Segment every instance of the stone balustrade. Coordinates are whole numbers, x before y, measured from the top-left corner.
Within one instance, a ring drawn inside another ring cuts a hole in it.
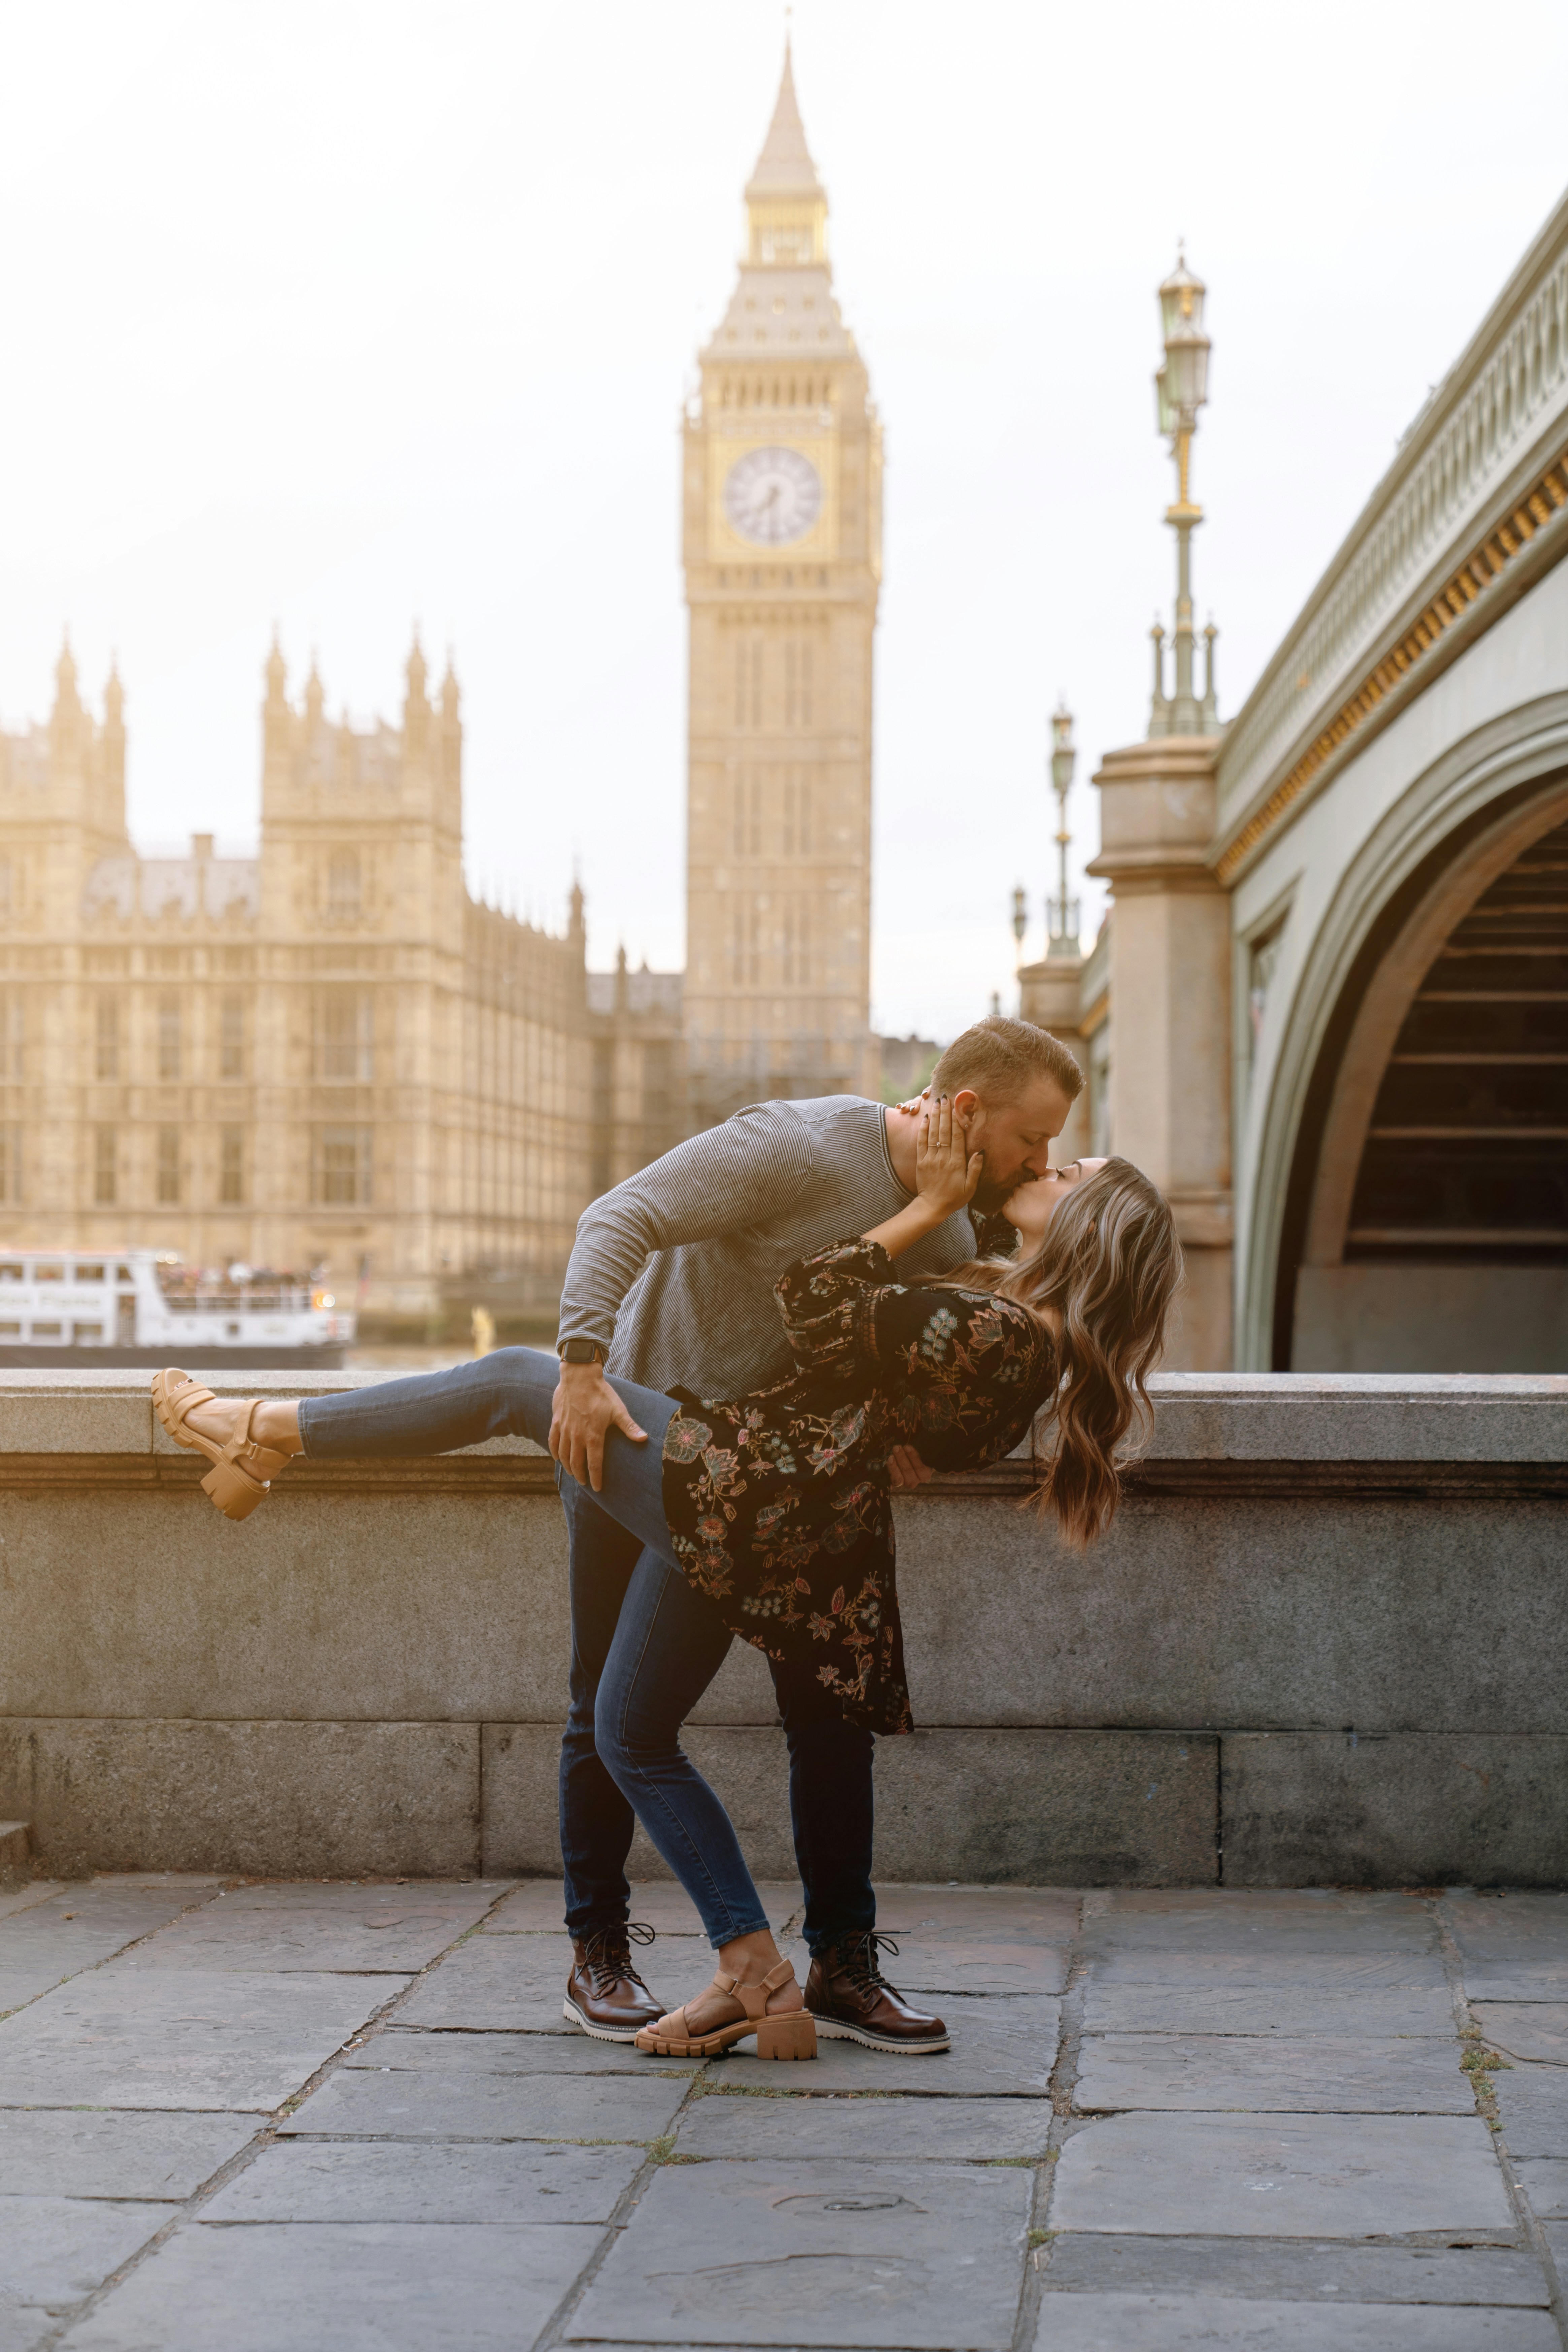
[[[1169,1375],[1157,1383],[1156,1428],[1110,1538],[1075,1555],[1036,1522],[1019,1461],[900,1502],[900,1583],[918,1733],[878,1744],[879,1874],[887,1878],[1100,1885],[1552,1883],[1568,1880],[1568,1378],[1373,1377]],[[555,1775],[566,1656],[564,1541],[548,1463],[522,1440],[407,1464],[295,1465],[249,1522],[226,1524],[196,1488],[202,1466],[157,1429],[140,1372],[0,1375],[0,1818],[30,1821],[36,1852],[54,1865],[344,1874],[543,1872],[556,1867]],[[730,1802],[760,1874],[790,1872],[784,1756],[763,1661],[738,1644],[692,1721],[690,1748]],[[346,1376],[252,1375],[251,1387],[293,1395],[358,1384]],[[635,1871],[659,1869],[639,1839]]]
[[[1258,808],[1375,664],[1394,647],[1458,566],[1528,492],[1539,469],[1562,457],[1568,420],[1568,199],[1548,219],[1468,344],[1402,436],[1393,460],[1228,729],[1219,762],[1219,839],[1233,842],[1248,812]],[[1466,600],[1486,589],[1514,547],[1508,539],[1465,591]],[[1527,538],[1551,519],[1550,502],[1521,520]]]

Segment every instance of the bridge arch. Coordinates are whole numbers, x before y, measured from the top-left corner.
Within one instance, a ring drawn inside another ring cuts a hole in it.
[[[1255,1204],[1243,1280],[1242,1361],[1279,1370],[1563,1370],[1568,1341],[1568,694],[1553,693],[1506,715],[1454,746],[1405,793],[1346,866],[1281,1013],[1279,1048],[1258,1142]],[[1556,857],[1538,850],[1559,832]]]

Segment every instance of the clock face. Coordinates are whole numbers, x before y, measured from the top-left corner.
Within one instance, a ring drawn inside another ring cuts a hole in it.
[[[817,520],[822,505],[822,480],[809,459],[797,450],[783,446],[753,448],[737,460],[724,483],[723,502],[727,518],[738,533],[756,544],[773,546],[787,544],[804,536]]]

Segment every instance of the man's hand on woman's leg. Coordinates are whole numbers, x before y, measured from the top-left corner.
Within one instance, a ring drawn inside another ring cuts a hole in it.
[[[553,1398],[548,1450],[579,1485],[588,1486],[596,1492],[602,1489],[604,1449],[607,1432],[615,1426],[636,1443],[647,1443],[647,1433],[637,1425],[597,1364],[563,1365]]]

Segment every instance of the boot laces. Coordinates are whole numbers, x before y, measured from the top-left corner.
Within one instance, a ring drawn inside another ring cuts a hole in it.
[[[835,1956],[837,1967],[848,1979],[856,1990],[893,1990],[883,1974],[878,1956],[879,1949],[895,1958],[900,1948],[891,1937],[872,1931],[865,1931],[841,1942]]]
[[[604,1996],[617,1979],[626,1979],[647,1990],[632,1960],[630,1944],[649,1945],[655,1940],[655,1931],[643,1922],[604,1927],[586,1939],[584,1949],[584,1964],[594,1979],[595,1992]]]

